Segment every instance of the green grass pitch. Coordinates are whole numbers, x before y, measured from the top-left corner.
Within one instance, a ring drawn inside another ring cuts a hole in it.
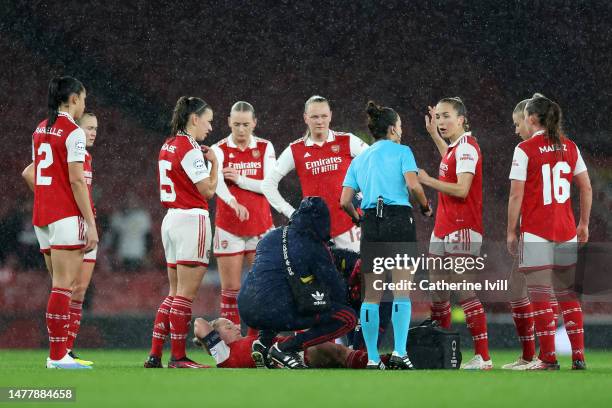
[[[561,372],[510,372],[498,369],[488,372],[445,371],[377,372],[362,370],[233,370],[225,369],[193,370],[143,369],[142,364],[147,354],[147,350],[79,350],[81,355],[96,362],[92,371],[65,371],[44,369],[46,350],[0,350],[0,387],[73,387],[76,391],[76,402],[52,403],[19,403],[19,406],[118,407],[213,407],[217,408],[240,407],[309,407],[313,408],[340,407],[369,407],[376,408],[399,407],[511,407],[515,408],[536,407],[612,407],[612,352],[587,352],[588,372],[574,372],[569,369],[571,363],[568,357],[560,357]],[[497,368],[519,356],[517,351],[498,351],[491,354]],[[213,360],[196,350],[191,350],[190,355],[197,361],[211,364]],[[471,356],[470,351],[464,351],[464,356]],[[9,406],[15,403],[9,402],[0,406]]]

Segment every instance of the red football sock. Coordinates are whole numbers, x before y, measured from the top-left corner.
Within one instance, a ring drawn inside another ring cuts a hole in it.
[[[221,293],[220,312],[220,317],[225,318],[229,320],[238,325],[240,325],[240,317],[238,312],[237,299],[238,294],[239,290],[222,289]]]
[[[550,303],[550,296],[552,292],[551,288],[547,286],[528,286],[528,291],[533,309],[535,330],[540,346],[539,359],[545,362],[553,363],[556,362],[555,343],[555,325],[553,312]]]
[[[560,314],[559,304],[557,301],[556,297],[553,295],[551,295],[551,301],[550,301],[552,312],[553,310],[553,315],[555,324],[555,328],[559,326],[558,325]]]
[[[68,328],[70,317],[70,299],[73,292],[69,289],[53,287],[49,296],[46,314],[46,320],[49,337],[50,352],[49,357],[53,360],[60,360],[65,356],[67,351],[66,347],[68,338]]]
[[[519,340],[522,346],[522,358],[527,361],[531,361],[535,354],[535,346],[534,325],[533,308],[528,298],[524,298],[522,299],[510,302],[512,311],[512,315],[516,328]]]
[[[480,354],[485,361],[490,360],[488,348],[488,339],[486,317],[483,306],[479,300],[475,297],[462,301],[461,303],[465,316],[467,326],[472,336],[474,343],[475,354]]]
[[[450,302],[446,301],[447,302],[432,302],[431,313],[431,320],[438,322],[439,326],[446,329],[450,329],[451,325],[451,311]]]
[[[72,350],[74,346],[74,342],[79,332],[82,314],[82,309],[83,301],[71,300],[69,305],[70,319],[70,324],[68,330],[68,334],[67,349]]]
[[[171,352],[172,358],[176,360],[184,358],[186,355],[186,341],[191,320],[192,310],[191,311],[192,301],[187,298],[180,296],[175,296],[172,303],[172,307],[170,311],[169,319],[170,323],[171,343]]]
[[[567,291],[558,294],[560,308],[562,313],[567,334],[572,348],[572,360],[579,360],[584,361],[584,332],[583,313],[581,307],[580,302],[572,292]]]
[[[161,358],[164,344],[170,330],[170,324],[169,317],[174,297],[172,296],[167,296],[160,305],[156,314],[152,335],[152,343],[150,355]]]
[[[345,366],[347,368],[358,369],[362,369],[367,367],[368,357],[366,352],[362,350],[355,350],[350,352],[346,359]]]

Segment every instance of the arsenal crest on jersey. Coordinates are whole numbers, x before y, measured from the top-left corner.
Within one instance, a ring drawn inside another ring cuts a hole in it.
[[[256,149],[252,151],[252,156],[256,159],[258,159],[261,155],[260,151]]]
[[[338,145],[333,145],[332,144],[331,149],[333,153],[338,153],[340,149],[340,146]]]
[[[224,250],[225,249],[228,247],[228,242],[227,240],[223,240],[222,242],[221,240],[221,246]]]

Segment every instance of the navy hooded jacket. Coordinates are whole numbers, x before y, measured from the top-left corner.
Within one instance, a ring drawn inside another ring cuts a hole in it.
[[[302,278],[313,274],[317,280],[325,285],[329,291],[330,301],[338,303],[346,303],[346,287],[334,264],[331,254],[326,245],[330,237],[330,217],[328,208],[320,197],[306,197],[301,203],[290,219],[287,236],[288,246],[288,255],[293,271]],[[260,302],[286,301],[288,297],[292,296],[282,251],[282,226],[267,233],[257,245],[254,263],[241,289],[241,296],[247,295],[251,299]]]

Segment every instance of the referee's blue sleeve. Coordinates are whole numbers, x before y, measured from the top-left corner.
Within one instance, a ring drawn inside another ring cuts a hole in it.
[[[405,149],[402,149],[401,158],[402,174],[409,172],[418,172],[418,168],[413,154],[409,147],[405,146]]]
[[[355,173],[355,167],[354,165],[355,161],[353,160],[349,166],[349,167],[345,176],[345,178],[342,184],[345,187],[349,187],[356,191],[359,191],[359,185],[358,185]]]

